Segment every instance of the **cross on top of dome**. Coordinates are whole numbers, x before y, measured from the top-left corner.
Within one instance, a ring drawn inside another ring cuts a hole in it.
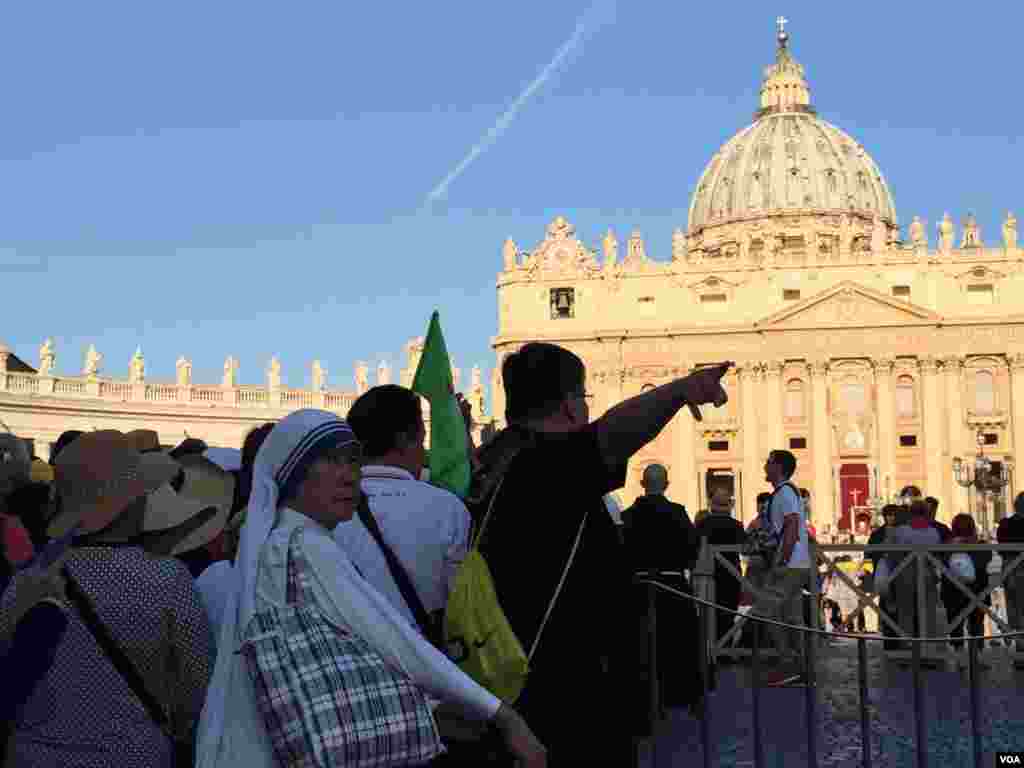
[[[804,69],[793,57],[788,48],[789,35],[784,29],[789,20],[780,15],[776,21],[778,32],[778,46],[775,63],[765,68],[765,77],[761,92],[761,107],[757,115],[759,117],[765,114],[784,112],[811,112],[809,87],[804,76]]]
[[[775,21],[777,28],[776,60],[765,70],[755,122],[735,135],[712,158],[698,182],[691,201],[688,223],[689,237],[699,239],[709,227],[727,238],[743,238],[745,223],[787,212],[815,212],[813,216],[855,215],[864,221],[880,220],[884,226],[893,229],[897,220],[892,196],[878,166],[854,139],[815,115],[804,70],[791,53],[786,17],[780,15]]]

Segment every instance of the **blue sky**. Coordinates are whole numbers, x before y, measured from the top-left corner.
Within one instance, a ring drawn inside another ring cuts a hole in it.
[[[330,387],[351,388],[355,359],[401,365],[402,346],[421,333],[437,307],[456,364],[492,366],[491,337],[497,332],[494,284],[506,236],[531,249],[552,217],[564,213],[595,248],[608,225],[622,236],[639,227],[654,258],[669,258],[672,228],[685,225],[689,198],[702,169],[719,145],[752,120],[763,67],[774,58],[774,17],[787,15],[795,56],[805,66],[818,112],[862,143],[887,175],[904,229],[916,213],[926,218],[933,243],[936,222],[948,209],[958,221],[973,208],[987,242],[995,243],[1007,209],[1023,214],[1019,54],[1024,8],[1016,3],[974,3],[968,10],[912,4],[861,2],[838,17],[833,3],[737,4],[602,1],[583,38],[496,141],[452,183],[443,203],[424,209],[425,198],[549,62],[593,4],[584,0],[438,3],[236,2],[160,4],[99,0],[86,4],[20,3],[4,8],[0,49],[4,111],[0,129],[0,263],[6,313],[0,339],[33,364],[43,338],[54,337],[60,373],[77,373],[90,341],[105,355],[105,373],[124,376],[135,346],[142,345],[150,378],[172,380],[178,355],[192,357],[195,381],[218,381],[226,354],[240,358],[242,383],[261,383],[269,356],[279,355],[286,385],[307,386],[311,359],[326,361]],[[33,262],[47,265],[34,272],[12,268]]]

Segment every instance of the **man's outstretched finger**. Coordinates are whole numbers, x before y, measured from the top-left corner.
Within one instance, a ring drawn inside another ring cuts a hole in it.
[[[733,366],[734,368],[735,363],[731,361],[727,361],[714,366],[714,369],[719,372],[719,378],[723,377]]]

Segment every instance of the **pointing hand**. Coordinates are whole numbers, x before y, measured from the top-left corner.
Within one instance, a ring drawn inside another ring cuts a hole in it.
[[[702,421],[699,405],[710,404],[720,408],[728,402],[728,396],[720,381],[734,364],[730,361],[720,364],[699,369],[685,378],[686,388],[686,395],[687,405],[696,421]]]

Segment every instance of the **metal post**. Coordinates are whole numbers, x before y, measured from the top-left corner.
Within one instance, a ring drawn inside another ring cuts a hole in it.
[[[820,617],[819,568],[818,559],[819,555],[816,542],[809,538],[810,558],[811,566],[809,570],[810,576],[810,581],[809,588],[811,604],[811,628],[816,629],[820,629]],[[823,638],[815,633],[814,638],[815,642],[823,642]]]
[[[917,593],[916,608],[917,620],[916,624],[917,628],[916,635],[920,637],[928,637],[926,615],[926,611],[935,610],[935,606],[929,606],[926,601],[925,584],[925,556],[923,552],[914,552],[913,555],[916,559],[916,589]],[[928,648],[920,643],[915,643],[921,647],[922,655]]]
[[[868,695],[867,648],[867,640],[861,636],[858,640],[858,668],[860,695],[860,706],[862,749],[862,768],[872,768],[871,757],[871,751],[870,722],[868,706],[869,702]]]
[[[649,705],[650,744],[652,768],[657,768],[657,747],[656,728],[660,713],[660,698],[657,657],[657,596],[655,584],[651,583],[648,587],[648,643]]]
[[[911,639],[912,649],[913,679],[916,745],[918,759],[917,768],[927,768],[928,764],[927,739],[924,714],[922,710],[924,705],[922,686],[921,653],[921,643]]]
[[[707,625],[702,621],[698,621],[699,656],[702,700],[701,706],[700,729],[701,736],[704,768],[712,768],[712,757],[711,753],[712,747],[710,735],[710,710],[708,695],[710,686],[711,660],[708,645],[708,636],[705,629]],[[702,611],[710,612],[715,610],[704,604]]]
[[[967,645],[969,657],[968,666],[970,697],[970,716],[974,763],[975,768],[982,768],[982,748],[979,727],[978,677],[977,654],[981,652],[978,645],[981,641],[972,639],[968,641]]]
[[[761,622],[752,618],[753,628],[752,657],[752,706],[754,749],[754,762],[755,768],[764,768],[764,751],[760,723],[760,661]]]
[[[705,606],[706,622],[706,636],[710,658],[710,663],[717,663],[717,657],[718,653],[717,642],[718,633],[717,628],[717,609],[712,608]],[[707,587],[707,601],[717,605],[716,583],[715,583],[714,572],[717,564],[712,560],[710,575],[707,579],[706,583]]]
[[[805,668],[805,706],[808,752],[808,760],[807,765],[811,768],[817,768],[817,734],[816,701],[817,691],[815,683],[815,660],[818,637],[809,631],[804,631]]]

